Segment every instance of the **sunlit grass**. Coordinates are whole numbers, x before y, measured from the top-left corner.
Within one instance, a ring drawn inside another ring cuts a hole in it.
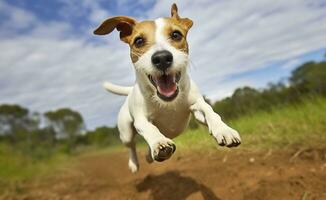
[[[326,98],[317,97],[319,98],[307,99],[299,104],[290,106],[276,107],[271,112],[259,112],[252,115],[245,116],[235,120],[228,122],[228,124],[239,132],[242,138],[242,148],[285,148],[291,145],[297,145],[301,147],[326,147]],[[189,148],[213,148],[217,146],[213,138],[209,135],[206,127],[200,127],[199,129],[193,130],[189,130],[175,140],[178,146]]]
[[[30,178],[41,177],[56,169],[64,163],[68,163],[67,161],[69,156],[63,153],[57,153],[45,159],[40,160],[27,156],[23,154],[18,151],[16,151],[10,146],[6,144],[0,144],[0,191],[7,188],[11,185],[17,185],[17,183],[27,180]]]

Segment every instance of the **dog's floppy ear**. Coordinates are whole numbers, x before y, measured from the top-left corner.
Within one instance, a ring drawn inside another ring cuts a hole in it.
[[[125,42],[129,42],[127,40],[127,36],[131,35],[133,27],[137,22],[136,20],[130,17],[124,16],[116,16],[118,17],[113,17],[105,20],[94,32],[94,34],[99,35],[105,35],[110,33],[116,28],[120,33],[120,39]]]
[[[187,18],[180,18],[180,16],[178,14],[178,9],[176,4],[174,2],[171,7],[171,17],[175,19],[180,22],[180,24],[184,26],[187,30],[191,28],[193,24],[193,21],[191,19]]]

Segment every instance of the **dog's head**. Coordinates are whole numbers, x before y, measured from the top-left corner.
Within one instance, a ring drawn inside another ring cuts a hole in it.
[[[191,19],[179,17],[176,4],[173,4],[171,8],[171,17],[157,19],[153,21],[146,21],[138,22],[134,19],[126,16],[120,16],[107,19],[94,31],[94,34],[101,35],[105,35],[110,33],[116,28],[120,33],[120,39],[130,45],[130,53],[131,59],[135,67],[138,81],[141,82],[142,86],[151,91],[151,95],[157,96],[164,101],[172,101],[177,97],[180,89],[179,84],[180,80],[185,76],[186,70],[188,63],[188,46],[186,38],[188,30],[190,29],[193,23]]]

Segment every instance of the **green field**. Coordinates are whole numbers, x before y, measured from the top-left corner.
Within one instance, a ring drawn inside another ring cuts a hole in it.
[[[255,114],[242,117],[238,119],[228,122],[229,125],[239,131],[242,138],[241,148],[257,149],[286,148],[293,146],[300,148],[307,148],[311,147],[318,148],[326,148],[326,98],[313,98],[307,99],[302,103],[295,105],[279,107],[275,107],[271,112],[259,112]],[[66,164],[70,164],[76,156],[85,153],[104,151],[120,150],[125,147],[121,144],[113,145],[100,150],[96,148],[85,148],[78,153],[72,155],[68,155],[59,152],[48,158],[40,160],[36,160],[32,158],[27,157],[8,146],[0,143],[0,187],[11,181],[17,182],[37,176],[42,176],[57,168]],[[192,130],[188,130],[177,138],[175,140],[178,150],[183,149],[194,149],[201,150],[218,148],[225,149],[218,146],[215,141],[209,134],[207,128],[203,126],[199,126],[199,128]],[[137,149],[142,149],[147,146],[141,141]]]

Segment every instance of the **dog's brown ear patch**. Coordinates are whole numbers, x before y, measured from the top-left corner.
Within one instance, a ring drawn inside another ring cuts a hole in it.
[[[193,23],[193,21],[191,19],[187,18],[180,18],[180,20],[179,20],[181,25],[182,25],[188,30],[192,27]]]
[[[126,42],[128,42],[126,37],[132,34],[132,30],[134,26],[137,22],[135,19],[125,16],[118,16],[116,17],[110,18],[105,20],[94,32],[94,34],[99,35],[105,35],[110,33],[116,28],[120,33],[120,39]]]
[[[193,23],[193,21],[191,19],[187,18],[180,18],[180,16],[178,14],[178,9],[176,4],[174,2],[171,7],[171,18],[175,19],[187,30],[188,30],[192,27]]]

